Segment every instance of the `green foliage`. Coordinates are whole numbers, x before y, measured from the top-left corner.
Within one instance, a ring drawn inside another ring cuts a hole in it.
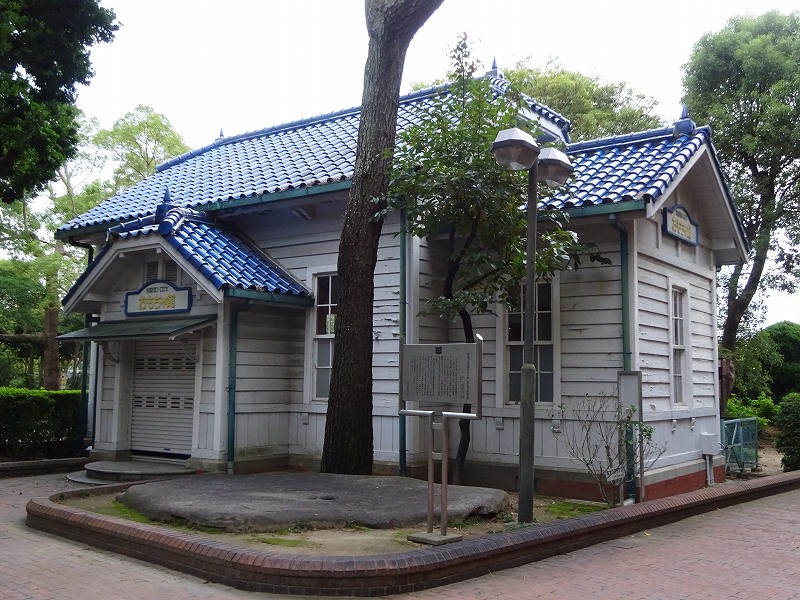
[[[770,362],[765,362],[765,369],[772,381],[772,392],[775,397],[782,397],[791,392],[800,392],[800,324],[784,321],[770,326],[763,330],[762,335],[771,341],[780,359]]]
[[[405,211],[407,230],[418,237],[440,237],[444,242],[447,262],[440,296],[430,304],[427,312],[454,319],[459,315],[464,321],[467,310],[486,314],[498,297],[506,302],[508,291],[524,280],[526,221],[523,205],[527,188],[527,173],[514,172],[498,166],[489,150],[498,131],[519,125],[522,98],[512,88],[504,96],[496,97],[487,80],[472,78],[478,66],[471,61],[465,35],[451,54],[454,80],[449,89],[432,98],[430,105],[420,109],[421,124],[407,129],[399,135],[390,187],[390,206]],[[586,251],[573,232],[566,231],[556,225],[542,236],[541,251],[537,255],[537,272],[546,276],[559,269],[577,265]]]
[[[87,84],[92,74],[89,57],[89,47],[99,42],[110,42],[118,27],[114,22],[114,12],[100,7],[96,0],[6,0],[3,4],[3,14],[0,20],[0,178],[0,199],[7,203],[21,200],[41,190],[59,166],[75,154],[77,142],[77,111],[75,107],[75,84]]]
[[[109,153],[115,163],[113,192],[118,193],[154,173],[156,166],[170,158],[187,152],[189,148],[178,133],[174,131],[168,119],[148,106],[138,105],[135,109],[117,120],[111,129],[99,131],[94,137],[94,144],[99,148]]]
[[[656,100],[634,92],[624,83],[606,84],[595,78],[564,69],[557,65],[548,65],[545,69],[531,68],[521,62],[504,74],[519,91],[558,111],[571,121],[572,127],[570,134],[574,141],[587,140],[656,128],[664,124],[654,113]]]
[[[28,458],[57,458],[73,456],[78,434],[78,415],[80,407],[80,393],[75,391],[51,391],[14,388],[0,388],[0,413],[3,417],[0,421],[0,455],[19,459]]]
[[[16,260],[0,260],[0,333],[35,333],[41,331],[43,314],[43,302],[46,294],[43,284],[39,279],[39,273],[31,262]]]
[[[735,267],[726,277],[726,285],[721,294],[726,318],[722,332],[721,346],[732,350],[737,342],[739,327],[759,289],[793,289],[798,283],[797,250],[800,239],[800,107],[797,96],[800,85],[800,13],[785,15],[772,11],[760,16],[743,16],[732,18],[721,31],[704,35],[696,44],[685,70],[684,82],[688,112],[697,122],[710,124],[714,132],[714,141],[720,162],[729,181],[732,195],[743,221],[745,235],[752,248],[749,265]],[[782,268],[770,271],[766,267],[770,258],[779,260]]]
[[[779,433],[775,441],[775,448],[784,454],[782,461],[784,471],[800,470],[800,393],[792,393],[783,398],[781,402],[781,410],[776,422],[779,429]]]
[[[778,394],[772,394],[773,370],[783,359],[771,337],[762,332],[745,336],[741,336],[733,352],[720,347],[720,355],[733,360],[735,370],[734,393],[741,398],[756,398],[763,394],[779,397]]]
[[[727,403],[726,410],[727,417],[735,419],[757,417],[759,428],[762,430],[776,420],[780,412],[780,406],[775,404],[772,398],[763,393],[754,399],[742,398],[732,394]]]

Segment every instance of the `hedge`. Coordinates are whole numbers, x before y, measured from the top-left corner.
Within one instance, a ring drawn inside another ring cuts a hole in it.
[[[76,390],[49,391],[41,389],[0,388],[0,456],[15,459],[62,458],[75,456],[79,433],[79,419],[81,392]]]

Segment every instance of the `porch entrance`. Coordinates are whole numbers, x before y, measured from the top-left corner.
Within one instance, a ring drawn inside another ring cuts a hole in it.
[[[136,340],[133,379],[131,424],[131,451],[188,457],[191,453],[193,423],[197,345],[196,338],[183,341],[159,340]]]

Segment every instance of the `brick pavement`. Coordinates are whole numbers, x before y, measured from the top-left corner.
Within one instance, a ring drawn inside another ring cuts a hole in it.
[[[397,599],[550,598],[562,600],[645,599],[800,599],[800,491],[796,490],[700,515],[676,523],[495,574],[417,593],[392,597]],[[111,597],[116,600],[168,598],[172,600],[196,599],[291,598],[239,591],[29,529],[24,525],[26,500],[73,488],[60,474],[0,480],[0,600],[59,600],[86,597]]]
[[[116,600],[157,600],[163,598],[171,600],[222,600],[265,598],[270,596],[252,594],[171,571],[167,569],[73,542],[28,528],[25,524],[25,505],[29,499],[80,487],[66,481],[64,474],[0,479],[0,600],[76,600],[80,598],[112,598]]]
[[[676,600],[681,599],[724,600],[783,600],[800,598],[800,491],[795,490],[707,513],[654,529],[481,578],[417,593],[394,596],[394,600],[433,599],[543,598],[562,600]]]

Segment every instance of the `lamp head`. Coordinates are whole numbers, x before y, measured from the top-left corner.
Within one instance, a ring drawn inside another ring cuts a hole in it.
[[[518,128],[510,128],[499,132],[491,147],[492,154],[499,165],[514,170],[528,170],[532,168],[538,158],[540,150],[535,140],[526,132]]]
[[[550,187],[558,187],[565,184],[573,171],[573,167],[569,159],[565,153],[555,148],[543,148],[539,156],[539,163],[537,175],[538,181],[544,182]]]

